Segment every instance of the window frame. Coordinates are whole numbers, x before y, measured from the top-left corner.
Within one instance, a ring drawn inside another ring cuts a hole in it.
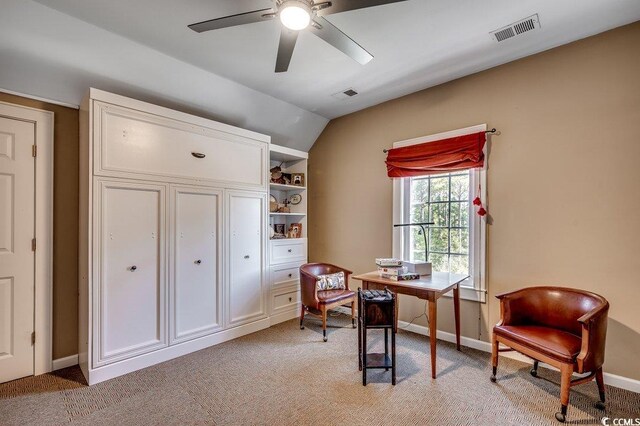
[[[469,222],[470,278],[462,282],[460,288],[460,295],[462,299],[486,303],[486,216],[477,216],[474,205],[469,202]],[[410,202],[410,178],[393,178],[393,223],[407,223],[411,215]],[[402,147],[480,132],[487,129],[486,123],[461,129],[395,142],[393,148]],[[483,167],[469,170],[469,181],[470,191],[469,196],[471,200],[476,196],[476,188],[480,185],[481,191],[480,196],[486,209],[487,207],[486,199],[487,167],[487,145],[485,144],[484,152],[485,156],[485,163]],[[404,259],[410,250],[410,227],[394,228],[392,249],[394,257]]]

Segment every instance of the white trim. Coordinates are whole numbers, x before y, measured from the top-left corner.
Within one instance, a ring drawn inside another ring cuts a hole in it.
[[[16,105],[0,101],[0,114],[35,123],[35,143],[38,150],[35,162],[35,182],[36,200],[35,223],[35,236],[37,243],[37,249],[35,253],[35,278],[34,329],[36,333],[36,341],[34,347],[34,375],[50,372],[52,367],[52,281],[53,257],[53,143],[54,112]]]
[[[52,371],[56,371],[62,369],[78,365],[78,354],[74,354],[76,355],[71,355],[63,358],[59,358],[52,361]]]
[[[74,109],[79,109],[79,105],[64,102],[50,99],[37,96],[9,90],[4,88],[0,87],[0,92],[25,98],[57,105],[66,107]]]
[[[466,300],[481,302],[486,302],[487,285],[486,274],[486,217],[480,217],[475,214],[471,214],[472,225],[470,231],[470,244],[473,248],[472,253],[480,253],[469,260],[474,264],[470,266],[473,273],[473,288],[469,285],[461,285],[460,298]],[[393,142],[393,148],[403,147],[486,131],[486,123],[406,140]],[[393,223],[403,223],[405,214],[409,210],[409,200],[405,195],[409,190],[409,178],[393,178]],[[392,257],[401,258],[403,253],[408,251],[409,241],[405,236],[408,232],[408,228],[402,228],[393,231],[392,242]],[[470,173],[470,189],[476,188],[479,179],[481,190],[480,196],[484,204],[485,209],[487,209],[487,160],[482,168],[475,173]],[[487,155],[487,144],[484,148],[485,159]],[[470,197],[475,196],[470,191]]]
[[[633,379],[605,372],[604,377],[605,384],[627,390],[636,393],[640,393],[640,380]],[[488,353],[492,353],[491,343],[463,336],[461,336],[461,345]],[[428,336],[429,332],[427,327],[409,323],[405,321],[398,321],[398,328],[407,331]],[[531,363],[531,359],[519,353],[514,351],[499,354],[501,356],[527,363]],[[455,334],[437,330],[437,338],[444,341],[455,343]],[[541,362],[539,366],[552,370],[559,371],[556,368]]]

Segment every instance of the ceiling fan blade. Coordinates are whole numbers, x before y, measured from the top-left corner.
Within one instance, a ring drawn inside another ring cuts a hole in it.
[[[320,26],[311,25],[308,27],[311,32],[326,42],[333,46],[361,64],[366,64],[374,57],[353,40],[325,19],[321,17],[318,17],[313,20]]]
[[[331,14],[358,9],[371,7],[398,2],[407,0],[330,0],[331,5],[330,6],[317,11],[317,16],[325,16]]]
[[[275,11],[271,8],[258,10],[222,17],[188,25],[189,28],[199,33],[212,30],[258,22],[273,18]]]
[[[276,62],[275,71],[277,73],[282,72],[286,72],[292,57],[299,31],[295,31],[282,27],[279,44]]]

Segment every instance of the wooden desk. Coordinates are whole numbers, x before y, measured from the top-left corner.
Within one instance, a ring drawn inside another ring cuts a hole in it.
[[[453,289],[454,310],[456,337],[456,344],[457,350],[460,350],[460,320],[459,287],[460,283],[469,277],[468,275],[454,274],[439,272],[435,272],[431,275],[423,276],[419,279],[415,280],[401,281],[396,281],[380,277],[378,271],[352,276],[352,279],[362,280],[364,289],[384,289],[386,286],[391,292],[414,296],[428,301],[429,328],[431,357],[432,378],[436,379],[436,363],[437,299]]]

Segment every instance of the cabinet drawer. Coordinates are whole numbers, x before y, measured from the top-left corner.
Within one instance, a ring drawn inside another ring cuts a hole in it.
[[[191,179],[217,182],[227,186],[260,189],[266,188],[266,169],[267,144],[251,138],[218,130],[98,102],[96,102],[94,113],[99,120],[100,125],[96,127],[94,136],[98,144],[95,154],[95,173],[110,176],[130,175],[147,179],[156,177],[181,179]]]
[[[289,241],[285,240],[271,240],[271,264],[279,264],[305,260],[307,255],[306,250],[306,239],[302,239],[298,240]]]
[[[277,294],[273,296],[273,311],[281,310],[286,309],[291,309],[295,308],[300,300],[300,292],[297,290],[281,294]]]
[[[299,268],[302,262],[298,262],[293,264],[285,264],[278,266],[271,266],[270,277],[270,283],[273,285],[295,281],[299,281]]]

